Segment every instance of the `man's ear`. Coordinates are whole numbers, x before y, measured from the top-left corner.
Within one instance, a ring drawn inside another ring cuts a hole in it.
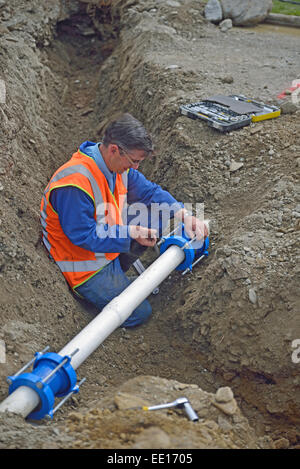
[[[119,150],[119,149],[118,145],[114,144],[112,144],[113,153],[114,152],[120,151]]]
[[[118,148],[119,147],[115,144],[109,144],[109,145],[108,147],[110,152],[114,154],[115,153],[117,152]]]

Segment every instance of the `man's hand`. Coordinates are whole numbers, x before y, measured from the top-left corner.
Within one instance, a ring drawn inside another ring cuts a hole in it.
[[[205,238],[209,235],[209,229],[207,225],[201,220],[192,215],[188,214],[186,210],[183,209],[175,214],[175,217],[184,223],[185,231],[186,235],[193,239],[196,235],[196,239],[203,242]]]
[[[147,246],[152,247],[156,244],[157,238],[157,230],[141,226],[132,225],[130,226],[129,227],[129,233],[130,237],[134,239],[140,244],[144,246]]]
[[[203,242],[208,235],[208,229],[205,223],[202,221],[193,216],[186,216],[184,220],[184,225],[186,234],[192,239],[196,236],[196,239]]]

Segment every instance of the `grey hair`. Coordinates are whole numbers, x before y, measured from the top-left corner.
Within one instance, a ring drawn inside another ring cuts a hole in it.
[[[123,151],[138,150],[143,150],[147,156],[154,152],[154,147],[150,136],[140,121],[135,118],[129,113],[125,113],[109,124],[104,133],[103,143],[106,147],[110,144],[117,144]]]

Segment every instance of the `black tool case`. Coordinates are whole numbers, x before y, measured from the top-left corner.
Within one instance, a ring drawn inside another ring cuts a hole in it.
[[[278,107],[266,105],[257,101],[251,100],[242,95],[232,95],[230,96],[216,95],[197,103],[193,103],[180,106],[180,113],[194,119],[202,119],[207,121],[208,125],[222,132],[226,132],[240,128],[248,125],[252,122],[263,120],[276,117],[280,115],[280,110]]]

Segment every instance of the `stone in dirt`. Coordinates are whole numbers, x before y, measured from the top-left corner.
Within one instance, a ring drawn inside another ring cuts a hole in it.
[[[223,32],[225,32],[232,28],[233,24],[231,19],[229,18],[230,19],[226,19],[222,21],[219,25],[220,30]]]
[[[230,387],[222,387],[218,389],[215,396],[217,402],[222,403],[230,402],[234,397],[233,393]]]
[[[282,114],[293,114],[298,111],[300,110],[300,104],[296,104],[290,100],[280,104]]]
[[[223,17],[232,19],[234,25],[244,25],[244,26],[257,24],[263,21],[268,15],[272,8],[272,0],[220,0],[223,12]]]
[[[257,295],[254,289],[249,289],[249,299],[252,304],[256,304],[257,302]]]
[[[243,167],[243,163],[242,162],[238,162],[232,161],[230,165],[229,171],[231,172],[235,172]]]
[[[167,0],[166,3],[166,5],[174,8],[178,8],[182,5],[177,1],[173,0]]]
[[[227,415],[233,415],[237,412],[238,408],[237,404],[235,399],[230,400],[232,401],[226,402],[218,402],[215,400],[212,402],[215,407],[216,405],[216,407]]]
[[[222,8],[219,0],[209,0],[205,7],[204,14],[205,12],[205,18],[209,21],[216,23],[220,22],[222,20],[223,16]]]

